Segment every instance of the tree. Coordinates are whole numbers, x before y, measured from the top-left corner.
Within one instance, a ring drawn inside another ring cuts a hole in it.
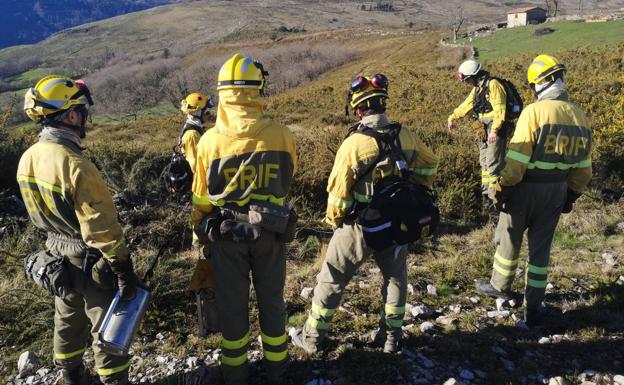
[[[559,0],[545,0],[545,3],[547,11],[547,15],[550,17],[556,17],[558,13],[558,10]]]
[[[458,34],[459,31],[465,20],[463,7],[459,6],[457,9],[452,15],[453,18],[451,23],[451,27],[453,34],[453,42],[456,42]]]

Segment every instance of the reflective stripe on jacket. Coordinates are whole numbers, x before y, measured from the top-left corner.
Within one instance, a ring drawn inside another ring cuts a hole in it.
[[[277,204],[283,204],[292,182],[297,160],[294,139],[288,127],[274,122],[263,115],[262,111],[264,102],[257,90],[239,89],[232,89],[219,91],[219,102],[216,125],[202,136],[198,144],[196,165],[193,184],[193,223],[198,224],[205,215],[210,214],[215,206],[235,205],[241,207],[253,200],[270,201]]]
[[[474,99],[477,94],[480,93],[484,86],[488,86],[488,90],[487,99],[492,107],[492,111],[479,114],[478,118],[482,123],[487,124],[492,123],[492,132],[496,133],[501,127],[505,119],[506,109],[506,92],[503,85],[497,80],[493,78],[489,78],[486,85],[484,80],[476,87],[474,87],[468,96],[453,112],[448,119],[449,123],[465,116],[473,110]]]
[[[117,219],[117,212],[110,193],[98,170],[93,163],[81,155],[81,150],[75,143],[49,133],[55,131],[48,128],[40,136],[39,141],[28,149],[21,157],[17,173],[17,178],[22,196],[30,217],[35,226],[45,231],[83,240],[87,246],[99,249],[104,256],[112,260],[128,258],[128,251],[124,242],[122,229]]]
[[[506,158],[506,165],[501,174],[501,185],[511,186],[521,182],[523,178],[528,177],[557,180],[567,180],[569,188],[580,193],[585,189],[591,178],[592,172],[591,152],[592,138],[589,121],[583,111],[568,100],[565,92],[550,99],[540,100],[530,105],[523,110],[518,120],[515,132],[511,140]]]
[[[378,158],[379,150],[377,143],[374,138],[356,133],[345,139],[338,150],[328,182],[327,190],[329,194],[326,215],[324,221],[334,228],[338,227],[350,211],[355,201],[364,202],[369,202],[372,197],[374,183],[380,178],[396,171],[396,167],[392,164],[383,164],[384,160],[380,161],[381,165],[362,177],[359,182],[355,183],[361,174],[367,171]],[[431,187],[434,178],[437,172],[438,160],[428,147],[421,141],[415,133],[403,127],[400,132],[399,140],[415,182]],[[385,114],[366,116],[360,122],[368,127],[380,130],[390,124]]]

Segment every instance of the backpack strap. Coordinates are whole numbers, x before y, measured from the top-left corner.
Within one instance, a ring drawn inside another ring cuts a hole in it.
[[[174,147],[174,151],[178,153],[182,146],[182,140],[184,135],[187,131],[194,130],[200,133],[200,135],[204,133],[204,129],[201,127],[187,122],[184,125],[181,129],[179,133],[177,145]]]

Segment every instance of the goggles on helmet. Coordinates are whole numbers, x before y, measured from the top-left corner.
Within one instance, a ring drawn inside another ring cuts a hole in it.
[[[72,96],[72,99],[77,99],[83,96],[87,99],[88,103],[91,107],[94,103],[91,96],[91,93],[84,80],[80,79],[74,81],[74,83],[79,90],[77,93]]]
[[[361,75],[358,76],[351,81],[350,88],[350,92],[353,93],[359,92],[366,89],[369,85],[374,88],[387,89],[388,85],[388,81],[387,77],[383,74],[375,74],[370,80],[367,78]]]

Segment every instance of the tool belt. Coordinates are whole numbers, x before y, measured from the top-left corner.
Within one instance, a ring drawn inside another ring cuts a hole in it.
[[[296,224],[298,217],[291,205],[282,206],[268,202],[259,201],[250,204],[246,212],[237,209],[225,208],[220,208],[218,215],[204,219],[200,225],[200,232],[206,234],[209,241],[214,241],[219,238],[245,243],[251,243],[257,241],[263,231],[273,232],[278,240],[282,242],[289,242],[295,239]]]
[[[67,261],[61,256],[56,255],[46,250],[35,253],[29,254],[24,260],[24,265],[27,277],[39,286],[43,288],[51,295],[57,296],[63,299],[71,287],[71,279]]]

